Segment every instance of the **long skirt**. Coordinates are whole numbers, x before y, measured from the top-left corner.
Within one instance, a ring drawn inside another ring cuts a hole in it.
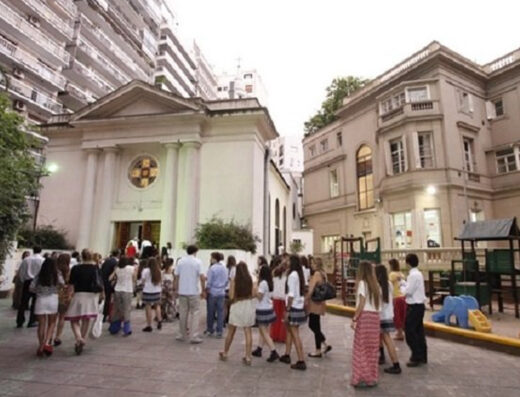
[[[407,306],[406,304],[405,297],[404,296],[400,297],[394,298],[393,304],[394,310],[394,320],[395,328],[398,329],[404,329],[405,323]]]
[[[374,385],[377,383],[379,370],[378,365],[380,338],[380,322],[379,313],[375,312],[363,311],[358,319],[355,330],[354,335],[351,384],[354,386],[358,386],[364,383],[366,385]]]
[[[273,308],[275,312],[276,316],[275,322],[271,324],[270,333],[271,338],[274,342],[278,342],[285,343],[287,330],[284,323],[285,305],[285,301],[278,299],[273,299]]]

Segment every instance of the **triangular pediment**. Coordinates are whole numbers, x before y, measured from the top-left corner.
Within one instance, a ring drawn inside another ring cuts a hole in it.
[[[195,112],[202,110],[202,105],[198,99],[186,99],[138,80],[134,80],[126,85],[101,98],[97,101],[77,111],[72,118],[72,121],[104,119],[174,113]]]

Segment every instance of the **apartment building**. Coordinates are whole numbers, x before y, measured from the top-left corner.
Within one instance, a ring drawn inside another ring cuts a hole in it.
[[[194,53],[181,44],[175,31],[177,23],[175,15],[164,0],[5,0],[0,3],[0,66],[9,76],[9,90],[15,109],[24,113],[29,122],[38,123],[46,121],[53,115],[75,111],[134,79],[138,79],[150,83],[157,81],[162,87],[185,97],[198,96],[198,64]],[[202,68],[210,68],[205,63]]]
[[[352,235],[368,238],[381,237],[384,249],[399,249],[455,246],[453,239],[458,235],[464,222],[505,217],[520,216],[520,50],[514,51],[486,65],[479,65],[437,42],[433,42],[373,80],[362,89],[344,100],[343,105],[337,112],[338,120],[304,139],[304,217],[307,223],[314,231],[315,252],[330,252],[334,239],[339,236]]]
[[[218,81],[217,94],[219,99],[257,98],[262,105],[266,107],[268,106],[268,93],[259,73],[254,69],[246,69],[242,70],[238,65],[236,73],[223,73],[218,76]]]

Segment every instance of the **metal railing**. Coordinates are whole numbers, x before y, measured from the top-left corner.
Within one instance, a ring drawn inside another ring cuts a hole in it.
[[[115,87],[107,81],[92,70],[76,59],[71,67],[78,69],[78,72],[94,82],[107,93],[115,89]]]
[[[75,17],[77,12],[77,6],[74,4],[73,0],[53,0],[57,3],[73,17]]]
[[[78,46],[91,57],[95,60],[106,70],[111,73],[114,77],[122,83],[125,83],[130,80],[130,77],[117,68],[108,57],[105,56],[86,40],[85,38],[81,37],[78,41]]]
[[[14,60],[44,79],[53,83],[62,90],[66,83],[66,79],[58,72],[53,70],[45,65],[30,53],[15,45],[1,36],[0,37],[0,52]]]
[[[9,90],[42,107],[53,113],[58,113],[62,112],[63,108],[62,104],[61,104],[52,98],[48,95],[25,83],[23,81],[12,78],[9,81]]]
[[[45,3],[40,0],[21,0],[36,12],[39,18],[44,18],[52,25],[70,39],[72,39],[74,31],[73,27],[67,23],[52,11]]]
[[[0,17],[9,23],[16,29],[20,31],[25,35],[29,36],[33,40],[35,44],[45,49],[50,53],[65,63],[69,63],[70,55],[65,49],[64,46],[59,45],[47,35],[43,33],[35,27],[20,15],[13,10],[4,3],[0,1]]]

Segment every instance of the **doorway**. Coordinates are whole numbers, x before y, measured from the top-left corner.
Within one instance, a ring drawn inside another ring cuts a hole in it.
[[[139,249],[140,247],[140,241],[147,240],[159,246],[160,238],[160,229],[161,221],[133,221],[131,222],[115,222],[115,237],[114,241],[115,243],[114,249],[124,249],[129,241],[135,237],[137,237],[139,242]]]

